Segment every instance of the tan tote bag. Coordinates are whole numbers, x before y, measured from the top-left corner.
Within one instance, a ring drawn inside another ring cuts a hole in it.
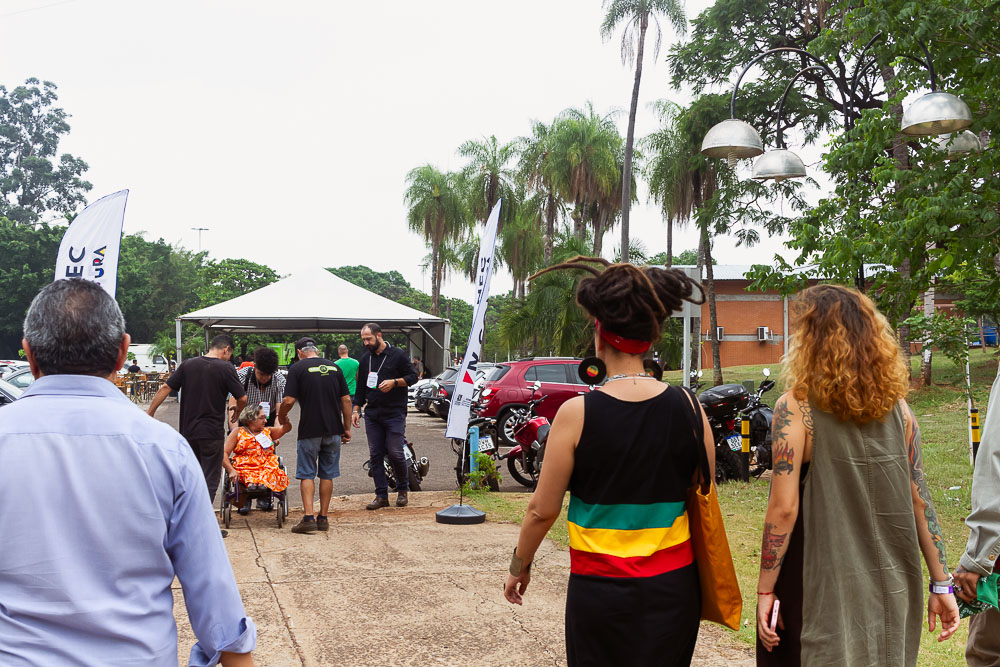
[[[742,598],[724,525],[715,485],[709,473],[708,459],[703,445],[704,429],[701,413],[694,404],[695,434],[698,438],[698,449],[700,453],[700,483],[693,484],[688,491],[687,508],[693,550],[698,566],[702,599],[701,619],[724,625],[734,630],[739,630],[742,610]],[[697,400],[692,392],[688,391],[693,400]]]

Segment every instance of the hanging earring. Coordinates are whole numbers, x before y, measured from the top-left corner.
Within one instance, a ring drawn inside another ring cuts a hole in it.
[[[600,384],[607,377],[607,369],[605,363],[597,357],[587,357],[578,365],[578,374],[580,378],[585,384],[592,385]]]

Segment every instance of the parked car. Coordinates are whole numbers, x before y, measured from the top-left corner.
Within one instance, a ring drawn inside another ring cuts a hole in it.
[[[580,359],[564,357],[537,357],[501,363],[491,373],[491,379],[486,382],[479,396],[481,406],[479,416],[496,418],[498,436],[506,446],[516,446],[511,420],[520,411],[526,410],[531,397],[533,384],[540,381],[540,387],[535,396],[545,395],[547,399],[538,405],[537,412],[551,421],[562,404],[574,396],[586,394],[591,389],[577,376]]]
[[[431,398],[430,412],[443,419],[447,419],[458,376],[457,372],[451,377],[440,382],[438,388]],[[482,362],[478,365],[473,379],[474,393],[479,389],[487,375],[497,366],[490,362]]]
[[[18,399],[22,395],[23,390],[9,383],[4,380],[0,380],[0,406],[6,405],[11,403]]]
[[[431,378],[424,379],[418,380],[415,384],[408,387],[408,404],[413,405],[416,400],[417,393],[420,389],[422,387],[431,382]]]
[[[0,360],[0,377],[5,377],[18,371],[28,368],[28,365],[27,361],[21,360]]]
[[[415,394],[414,399],[414,406],[416,410],[429,414],[431,401],[439,387],[439,383],[448,380],[458,373],[458,367],[449,367],[420,387]]]
[[[3,381],[23,391],[28,388],[34,379],[29,368],[25,368],[19,369],[3,377]]]

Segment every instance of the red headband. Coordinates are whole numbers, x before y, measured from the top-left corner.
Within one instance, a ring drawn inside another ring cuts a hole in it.
[[[595,324],[596,330],[599,336],[610,345],[620,351],[631,354],[642,354],[650,349],[652,342],[626,338],[603,329],[599,321],[595,317]]]

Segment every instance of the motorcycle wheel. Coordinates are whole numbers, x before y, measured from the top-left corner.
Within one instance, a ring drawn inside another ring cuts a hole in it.
[[[739,479],[741,464],[741,456],[729,449],[728,444],[724,442],[721,446],[716,446],[716,481],[717,485],[735,479]]]
[[[524,406],[510,408],[506,410],[497,422],[496,429],[496,437],[508,447],[513,447],[518,444],[514,438],[513,427],[513,422],[519,414],[524,414],[527,410]]]
[[[522,457],[508,457],[507,462],[508,469],[511,475],[518,483],[533,490],[538,480],[530,473],[524,469]]]
[[[408,466],[408,483],[409,491],[414,491],[418,492],[421,491],[420,479],[412,468]]]

